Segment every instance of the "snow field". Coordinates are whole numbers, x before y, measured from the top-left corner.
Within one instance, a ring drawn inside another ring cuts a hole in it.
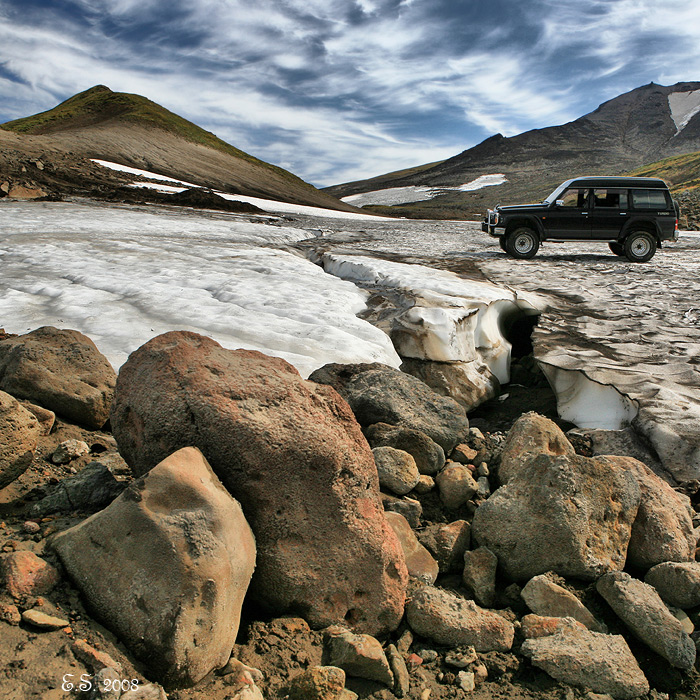
[[[45,324],[77,329],[89,336],[117,369],[132,351],[156,335],[171,330],[189,330],[210,336],[226,347],[254,349],[289,360],[305,376],[326,362],[380,362],[397,367],[401,363],[387,335],[355,315],[365,307],[366,294],[353,284],[334,277],[299,255],[267,246],[282,245],[309,237],[303,229],[252,223],[227,215],[208,217],[175,212],[167,213],[95,204],[39,203],[6,203],[0,221],[0,319],[7,332],[23,333]]]

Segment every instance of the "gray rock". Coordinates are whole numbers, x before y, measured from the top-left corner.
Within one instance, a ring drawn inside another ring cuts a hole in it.
[[[443,448],[421,431],[400,426],[395,426],[384,423],[375,423],[366,429],[366,437],[371,447],[387,446],[406,451],[412,455],[421,474],[433,476],[445,465],[445,454]]]
[[[557,680],[592,690],[597,693],[606,693],[620,700],[627,700],[645,695],[649,690],[648,682],[623,637],[598,633],[583,629],[570,629],[553,635],[525,640],[520,651],[530,659],[533,664]]]
[[[24,473],[32,462],[38,439],[42,433],[42,429],[37,419],[12,396],[0,390],[0,489],[8,485]]]
[[[184,447],[150,470],[105,509],[56,536],[53,544],[67,571],[100,619],[139,657],[147,663],[151,672],[171,686],[190,686],[229,659],[238,629],[241,607],[255,564],[255,541],[238,503],[228,494],[198,450]]]
[[[428,549],[438,562],[440,573],[462,573],[464,565],[464,555],[469,546],[471,537],[470,533],[471,529],[468,520],[458,520],[445,524],[436,524],[430,525],[418,533],[419,541]]]
[[[648,571],[644,579],[646,583],[654,587],[662,599],[667,603],[682,609],[692,608],[700,605],[700,562],[667,562],[656,565]]]
[[[474,603],[447,591],[430,586],[425,586],[411,595],[406,605],[406,615],[408,623],[415,632],[445,646],[471,645],[478,651],[507,651],[511,649],[514,636],[514,626],[499,614],[481,608]]]
[[[624,566],[633,523],[641,500],[640,487],[634,475],[611,464],[569,453],[564,449],[564,454],[556,455],[548,453],[532,456],[514,469],[507,482],[477,508],[472,524],[472,535],[478,544],[487,547],[496,554],[506,575],[517,582],[549,571],[562,575],[591,580],[608,571],[620,569]]]
[[[0,341],[0,388],[18,398],[29,400],[60,415],[69,420],[92,429],[100,429],[107,421],[114,393],[116,374],[106,358],[101,354],[89,338],[75,330],[58,329],[46,326],[21,336],[13,337]]]
[[[409,576],[430,584],[434,583],[439,572],[438,564],[427,549],[419,542],[413,530],[408,522],[400,513],[387,511],[385,516],[396,535],[402,548]]]
[[[325,647],[325,654],[324,661],[325,665],[335,666],[343,669],[347,675],[374,681],[381,683],[390,688],[394,686],[394,676],[381,644],[372,636],[361,634],[354,634],[348,630],[337,626],[331,626],[324,631]]]
[[[488,365],[478,360],[465,362],[444,362],[416,359],[412,359],[405,357],[401,366],[401,370],[416,377],[424,382],[439,394],[453,398],[463,406],[468,413],[486,401],[495,397],[500,392],[500,383],[498,379],[491,371]]]
[[[479,486],[472,476],[472,471],[466,466],[453,462],[447,462],[444,468],[440,471],[435,480],[440,492],[440,496],[443,504],[450,509],[455,509],[464,504],[476,494]]]
[[[605,626],[598,622],[592,614],[575,595],[553,581],[546,575],[539,575],[531,579],[524,587],[521,592],[521,596],[529,608],[539,616],[548,617],[572,618],[579,621],[588,629],[599,632],[607,632]]]
[[[395,512],[404,516],[412,528],[419,528],[421,523],[422,511],[422,506],[418,500],[406,497],[401,498],[397,498],[387,494],[382,493],[381,498],[384,510],[390,512]]]
[[[163,688],[156,684],[148,683],[140,684],[137,689],[129,690],[122,694],[120,700],[168,700],[167,696]],[[255,696],[251,696],[248,700],[255,700]]]
[[[596,584],[598,591],[629,629],[642,641],[677,668],[689,670],[693,667],[696,656],[696,648],[689,636],[683,629],[681,622],[674,617],[665,605],[653,587],[622,572],[612,572],[600,577]]]
[[[31,507],[30,512],[31,517],[42,517],[59,512],[71,512],[76,511],[93,513],[107,506],[123,491],[127,484],[116,480],[110,470],[100,461],[93,461],[76,474],[68,477],[52,487],[46,496]]]
[[[51,456],[51,461],[55,464],[67,464],[71,461],[90,452],[90,447],[83,441],[75,439],[70,439],[62,442],[56,448]]]
[[[368,426],[380,422],[408,427],[425,433],[447,452],[462,440],[469,426],[464,408],[453,399],[439,395],[417,378],[385,365],[374,363],[349,365],[329,364],[312,373],[308,379],[333,386],[348,403],[362,426]]]
[[[420,475],[414,459],[408,452],[387,446],[381,446],[372,449],[378,474],[380,486],[388,489],[398,495],[404,495],[410,492],[419,481]]]
[[[119,700],[122,696],[122,692],[121,681],[124,680],[121,674],[114,668],[107,667],[98,670],[95,674],[92,680],[93,687],[89,692],[89,700]],[[127,690],[131,690],[131,684],[129,683]]]
[[[474,550],[467,551],[464,556],[464,567],[462,576],[464,584],[471,593],[478,604],[488,608],[492,606],[496,597],[496,576],[498,561],[496,555],[484,546]]]

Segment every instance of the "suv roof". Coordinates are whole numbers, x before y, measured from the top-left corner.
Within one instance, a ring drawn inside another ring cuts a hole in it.
[[[594,187],[641,188],[655,189],[657,188],[668,189],[667,185],[662,179],[656,178],[628,177],[614,176],[606,177],[597,176],[593,177],[580,177],[569,180],[561,185],[568,187],[574,184],[582,186]]]

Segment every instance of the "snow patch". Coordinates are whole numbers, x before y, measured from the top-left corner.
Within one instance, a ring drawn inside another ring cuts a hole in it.
[[[217,190],[211,190],[225,199],[251,203],[268,212],[296,214],[327,218],[369,220],[377,220],[376,216],[351,212],[346,212],[305,205],[301,205],[236,194],[223,193]],[[155,181],[151,182],[140,181],[131,183],[132,187],[152,189],[163,193],[170,194],[178,193],[188,188],[203,188],[198,185],[155,173],[112,162],[99,159],[91,159],[95,163],[107,168]],[[165,182],[175,183],[175,185],[166,185]]]
[[[681,132],[689,122],[700,110],[700,90],[696,90],[685,92],[676,92],[669,94],[668,101],[671,112],[671,116],[676,126],[677,134]]]
[[[452,191],[474,191],[489,186],[495,186],[507,182],[504,174],[487,174],[479,177],[469,182],[456,187],[443,187],[411,186],[385,189],[361,193],[341,198],[344,202],[360,207],[371,205],[395,205],[429,200]]]
[[[560,417],[574,424],[580,428],[592,428],[612,430],[619,430],[629,425],[637,415],[638,409],[636,403],[610,385],[601,384],[587,377],[584,371],[565,369],[540,361],[539,363],[557,398],[557,409]]]
[[[299,255],[269,247],[309,238],[303,229],[254,223],[226,214],[207,214],[192,211],[174,212],[92,203],[5,203],[0,221],[0,317],[7,332],[24,333],[42,325],[76,329],[89,336],[117,369],[132,351],[156,335],[172,330],[189,330],[211,337],[225,347],[253,349],[288,360],[304,375],[329,362],[381,362],[398,368],[400,361],[387,335],[356,315],[366,308],[367,293],[348,282],[335,278]]]
[[[486,365],[502,384],[509,382],[511,345],[502,332],[502,319],[514,313],[537,314],[542,307],[542,302],[535,294],[523,295],[486,282],[464,279],[453,273],[423,266],[389,261],[360,256],[344,256],[328,253],[323,256],[324,269],[332,275],[364,285],[400,291],[403,296],[391,318],[388,330],[400,355],[411,358],[454,363],[471,361]]]

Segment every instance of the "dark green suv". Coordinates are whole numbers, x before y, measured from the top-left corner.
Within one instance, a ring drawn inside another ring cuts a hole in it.
[[[482,223],[482,230],[498,238],[502,249],[516,259],[530,259],[536,254],[542,241],[606,241],[614,255],[625,256],[632,262],[647,262],[664,241],[678,241],[679,206],[672,198],[665,181],[655,178],[611,177],[581,177],[564,182],[540,204],[499,206],[489,211]]]

